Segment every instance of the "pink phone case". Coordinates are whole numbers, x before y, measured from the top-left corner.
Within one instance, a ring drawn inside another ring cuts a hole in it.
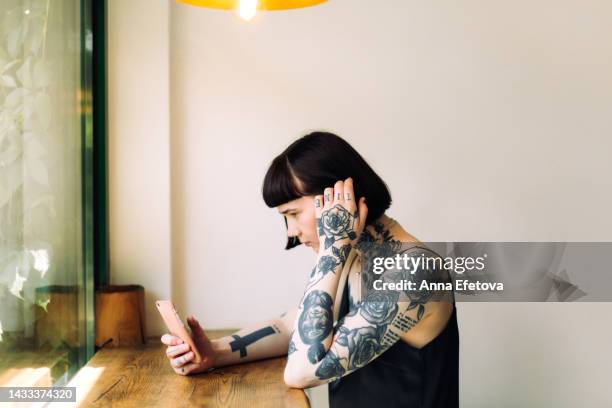
[[[156,300],[156,306],[162,317],[170,333],[171,334],[180,338],[186,343],[190,345],[191,349],[194,353],[194,358],[191,362],[200,363],[202,360],[201,356],[198,351],[192,338],[189,330],[183,322],[171,301],[167,300]]]

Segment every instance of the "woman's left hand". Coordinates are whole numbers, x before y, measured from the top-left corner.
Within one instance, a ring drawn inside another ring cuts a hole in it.
[[[337,181],[333,187],[329,187],[324,190],[324,194],[315,196],[314,201],[318,235],[320,243],[319,250],[327,250],[333,246],[340,247],[347,245],[353,245],[357,240],[364,229],[368,211],[365,201],[365,197],[360,197],[358,204],[355,200],[352,177],[342,181]]]

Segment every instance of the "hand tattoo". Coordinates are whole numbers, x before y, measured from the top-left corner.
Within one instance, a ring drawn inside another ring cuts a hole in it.
[[[357,236],[355,229],[358,219],[358,213],[352,214],[343,207],[339,205],[335,205],[334,207],[324,211],[319,219],[317,219],[318,231],[319,238],[325,237],[324,244],[324,248],[327,249],[332,246],[335,242],[346,239],[353,241]]]

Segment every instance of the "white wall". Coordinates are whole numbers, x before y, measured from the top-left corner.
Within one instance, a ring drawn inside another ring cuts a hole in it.
[[[164,327],[154,306],[154,300],[170,298],[171,292],[169,137],[169,3],[165,1],[131,0],[108,0],[108,55],[109,219],[111,284],[142,284],[146,291],[146,316],[149,335],[162,332]]]
[[[423,241],[515,240],[604,241],[612,238],[611,132],[612,128],[612,3],[605,1],[487,1],[439,2],[336,0],[312,9],[262,14],[247,24],[229,13],[169,3],[169,38],[163,38],[165,18],[117,0],[111,2],[109,54],[111,75],[111,164],[111,238],[113,281],[140,282],[157,296],[167,295],[169,242],[164,232],[172,231],[172,296],[181,311],[195,313],[208,328],[235,327],[275,315],[297,304],[314,257],[305,248],[284,252],[284,226],[280,217],[262,202],[260,188],[267,165],[288,143],[309,130],[322,128],[338,132],[357,148],[388,183],[395,199],[390,214]],[[605,346],[611,341],[610,304],[460,304],[462,405],[471,407],[570,406],[589,400],[589,406],[610,406],[612,393],[604,383],[612,357]],[[169,116],[163,112],[167,106],[165,52],[169,52]],[[165,11],[165,1],[147,3]],[[156,184],[140,190],[153,176]],[[139,144],[147,137],[147,151]],[[166,217],[170,200],[171,221]]]

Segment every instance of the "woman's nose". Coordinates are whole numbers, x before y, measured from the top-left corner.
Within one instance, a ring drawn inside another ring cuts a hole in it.
[[[298,237],[299,235],[299,230],[295,224],[295,223],[292,222],[290,221],[288,222],[287,231],[288,237]]]

